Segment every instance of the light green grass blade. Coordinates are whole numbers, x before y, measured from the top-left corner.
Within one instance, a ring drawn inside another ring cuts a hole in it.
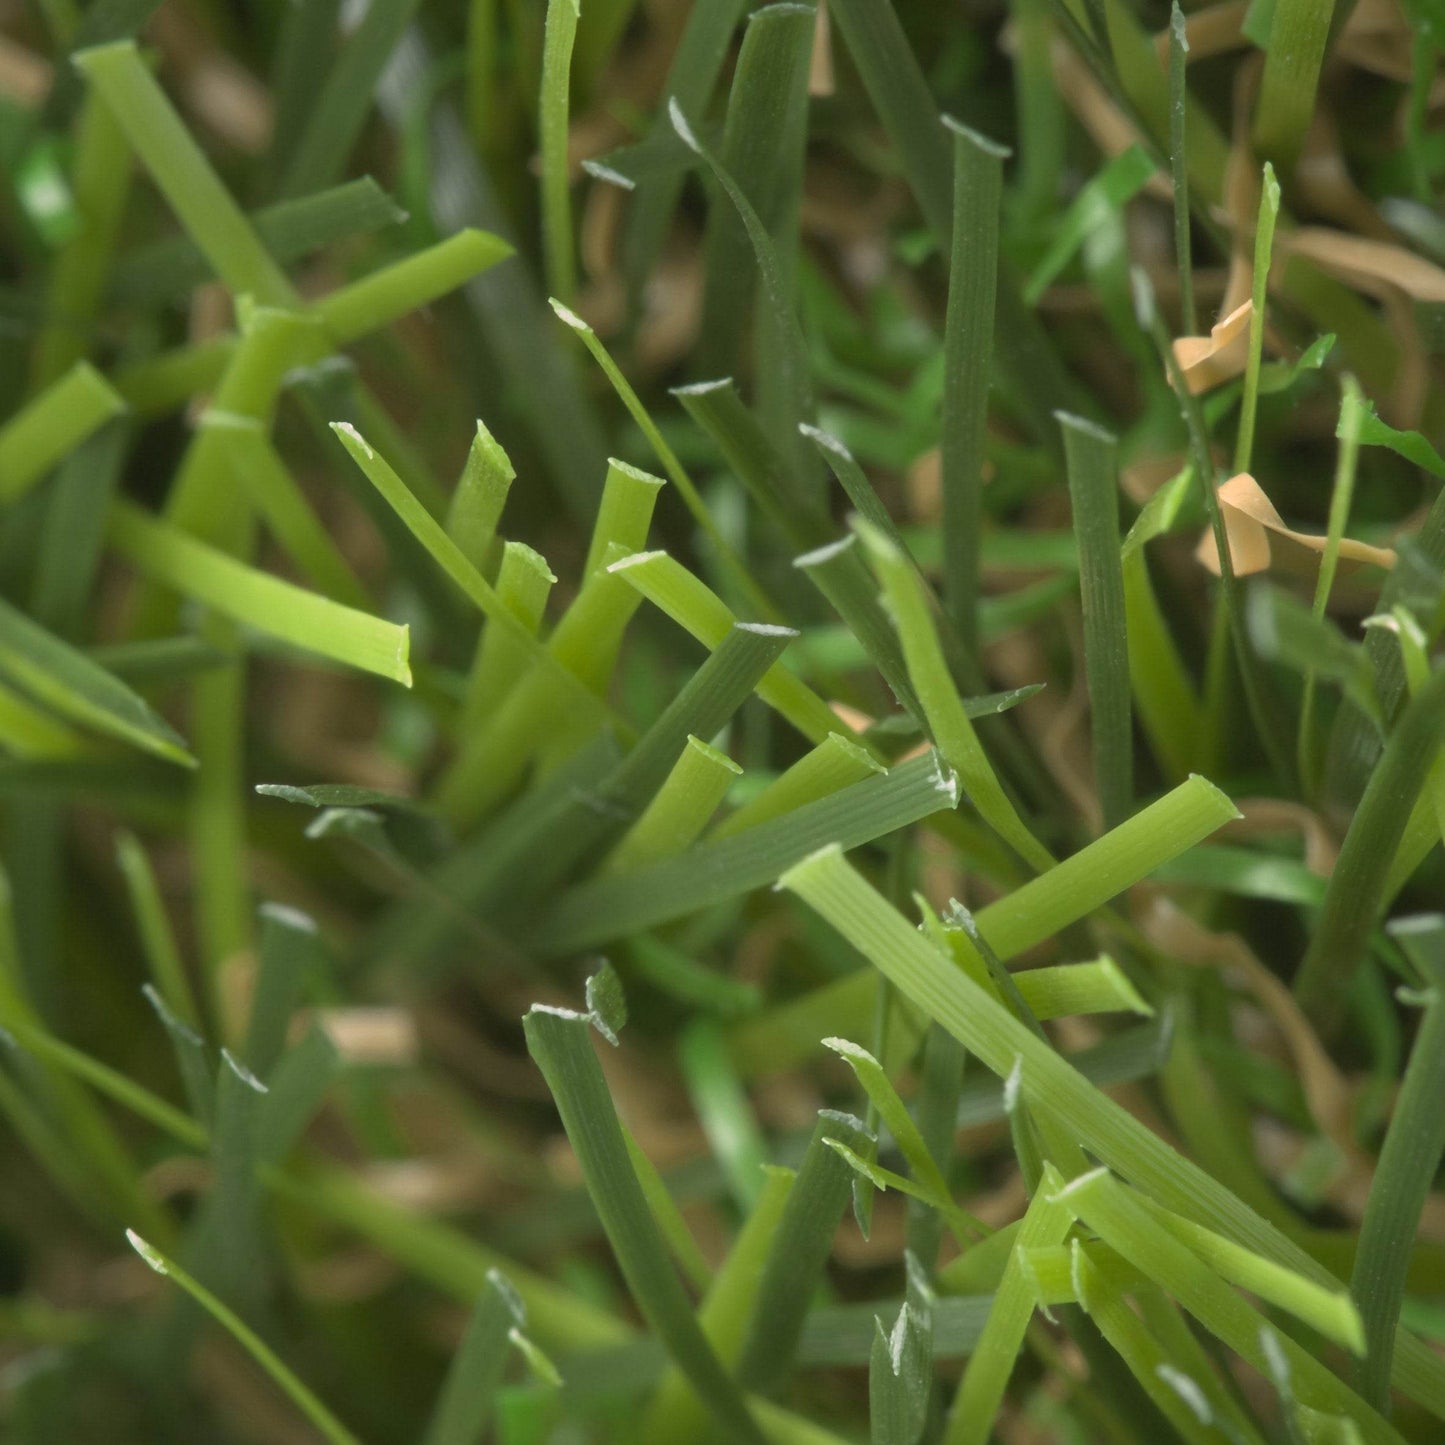
[[[0,426],[0,504],[13,504],[35,486],[52,467],[110,420],[127,410],[123,399],[103,376],[87,363],[81,360]]]
[[[899,633],[908,670],[934,742],[951,767],[956,770],[964,790],[982,818],[1036,871],[1048,870],[1054,860],[1027,828],[999,781],[987,757],[948,670],[917,573],[885,537],[869,529],[860,519],[853,524],[868,550]]]
[[[1094,774],[1105,830],[1126,820],[1133,806],[1133,741],[1129,657],[1124,585],[1120,553],[1119,507],[1115,437],[1081,418],[1061,415],[1075,534],[1078,538],[1086,681],[1089,699]]]
[[[78,52],[73,61],[105,101],[130,143],[213,270],[235,295],[248,295],[262,305],[286,307],[297,300],[294,291],[176,113],[132,41],[122,40]]]
[[[976,922],[998,956],[1007,961],[1084,917],[1173,857],[1179,856],[1237,814],[1229,800],[1205,779],[1193,777],[1107,834],[998,901],[978,911]],[[744,1070],[786,1068],[816,1047],[815,1040],[831,1033],[856,1035],[867,1031],[875,979],[863,970],[737,1026],[732,1042]]]
[[[132,503],[117,503],[108,532],[113,546],[147,577],[207,605],[223,615],[323,657],[410,685],[408,628],[350,609],[248,566],[153,518]]]
[[[573,300],[577,282],[570,198],[570,176],[568,158],[569,100],[572,56],[580,14],[579,0],[548,0],[544,33],[539,110],[542,230],[548,292],[566,304]]]
[[[950,1409],[944,1435],[944,1445],[985,1445],[1034,1309],[1033,1287],[1022,1265],[1021,1250],[1063,1243],[1073,1221],[1067,1208],[1054,1201],[1053,1196],[1064,1181],[1051,1166],[1046,1166],[1041,1184],[1025,1214],[982,1333],[969,1360]]]

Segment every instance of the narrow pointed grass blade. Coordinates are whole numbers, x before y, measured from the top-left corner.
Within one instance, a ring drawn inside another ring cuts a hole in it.
[[[761,1445],[762,1433],[698,1324],[667,1254],[629,1159],[610,1095],[594,1050],[591,1025],[586,1015],[535,1006],[523,1020],[529,1049],[547,1081],[594,1204],[635,1302],[717,1421],[739,1440]]]
[[[1399,847],[1414,801],[1421,795],[1429,769],[1438,754],[1445,720],[1445,669],[1438,669],[1408,703],[1391,732],[1348,829],[1328,885],[1321,916],[1293,982],[1294,995],[1309,1013],[1328,1027],[1337,1024],[1368,939],[1386,901],[1385,892],[1392,862]]]
[[[267,1081],[283,1053],[291,1019],[310,975],[319,967],[323,952],[316,924],[309,916],[281,904],[262,905],[259,956],[242,1056],[248,1068],[260,1079]]]
[[[211,1129],[214,1113],[215,1065],[200,1034],[189,1024],[175,1014],[167,1001],[155,987],[148,983],[142,986],[142,991],[170,1038],[189,1109],[193,1117],[207,1130]]]
[[[194,1300],[247,1351],[261,1368],[330,1445],[359,1445],[357,1439],[286,1365],[265,1342],[219,1299],[183,1269],[134,1232],[127,1230],[127,1237],[132,1246],[150,1268],[160,1275],[171,1279]]]
[[[808,65],[815,20],[811,5],[775,4],[756,9],[748,19],[732,80],[719,161],[735,177],[766,230],[781,242],[780,227],[789,222],[787,207],[806,130]],[[755,294],[755,265],[746,230],[734,207],[720,194],[709,207],[704,252],[705,283],[700,337],[702,374],[735,374],[742,360],[742,343]]]
[[[853,524],[868,550],[895,621],[909,673],[930,732],[939,751],[958,774],[962,786],[982,818],[1038,873],[1049,869],[1054,861],[1046,849],[1035,839],[1002,786],[980,742],[947,667],[919,577],[906,558],[881,535],[859,520]]]
[[[944,603],[968,651],[976,653],[979,639],[978,610],[981,593],[979,550],[983,518],[984,440],[993,357],[1002,166],[1008,150],[945,117],[953,138],[953,215],[944,347],[943,419],[941,462]]]
[[[401,35],[416,9],[419,0],[373,0],[331,67],[310,109],[307,121],[291,151],[278,190],[283,199],[304,196],[333,183],[342,173],[371,105],[377,83]]]
[[[539,107],[541,214],[548,292],[565,303],[571,303],[576,287],[576,264],[570,196],[570,174],[568,158],[569,99],[572,55],[580,16],[579,0],[548,0],[545,19]]]

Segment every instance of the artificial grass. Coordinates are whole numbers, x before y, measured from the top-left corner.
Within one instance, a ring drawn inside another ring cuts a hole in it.
[[[0,1422],[13,1441],[631,1442],[1433,1441],[1445,1427],[1445,1216],[1439,1178],[1445,803],[1445,504],[1439,15],[1298,0],[1171,10],[1127,0],[918,1],[372,0],[368,5],[44,0],[0,37],[0,868]]]

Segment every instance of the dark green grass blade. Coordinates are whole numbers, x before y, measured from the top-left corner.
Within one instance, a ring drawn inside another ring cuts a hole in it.
[[[951,167],[946,135],[922,71],[912,53],[894,7],[885,0],[830,0],[829,13],[843,37],[873,105],[900,156],[903,172],[929,226],[946,249],[952,232]],[[1050,419],[1055,411],[1075,407],[1070,383],[1036,317],[1024,305],[1017,279],[1005,260],[1001,268],[996,300],[1000,356],[1039,439],[1052,443]]]
[[[947,120],[953,139],[953,214],[944,349],[943,425],[941,438],[943,574],[944,604],[969,653],[977,653],[984,446],[990,382],[993,370],[995,303],[998,268],[999,216],[1003,162],[1009,153],[989,139]]]
[[[799,166],[806,129],[808,66],[815,18],[811,5],[772,4],[754,12],[748,20],[733,79],[719,161],[735,177],[768,233],[776,240],[785,269],[789,253],[780,228],[794,225],[791,201],[800,179]],[[710,208],[704,255],[705,286],[698,363],[705,375],[735,374],[742,359],[742,343],[755,294],[754,264],[747,232],[734,207],[719,195]]]
[[[1302,1007],[1327,1026],[1337,1026],[1370,934],[1384,903],[1386,881],[1413,804],[1425,784],[1425,776],[1438,753],[1445,728],[1445,669],[1439,669],[1409,702],[1396,723],[1348,829],[1329,882],[1321,915],[1292,986]]]
[[[670,1354],[731,1438],[760,1445],[763,1438],[734,1383],[727,1377],[697,1323],[638,1183],[594,1047],[590,1022],[585,1015],[534,1007],[523,1020],[529,1049],[547,1081],[594,1204],[634,1300]]]
[[[679,103],[675,99],[669,100],[669,115],[676,132],[688,149],[697,156],[737,212],[750,245],[762,288],[762,298],[769,309],[776,336],[777,354],[772,372],[779,396],[774,400],[790,415],[786,434],[791,437],[797,425],[812,419],[814,403],[808,347],[786,279],[777,247],[735,176],[721,163],[693,132]]]
[[[689,121],[701,124],[728,55],[730,37],[747,7],[746,0],[716,0],[713,4],[693,6],[668,72],[665,95],[677,97]],[[646,280],[652,273],[683,190],[685,176],[681,167],[638,179],[631,198],[623,251],[623,264],[633,308],[639,306]],[[671,147],[676,137],[665,108],[659,108],[649,130],[648,143]]]
[[[525,1308],[499,1270],[488,1275],[487,1287],[478,1298],[466,1331],[450,1365],[424,1439],[424,1445],[473,1445],[482,1438],[508,1351],[509,1334],[525,1322]]]
[[[318,967],[322,953],[316,924],[304,914],[283,905],[269,904],[261,908],[262,924],[257,971],[243,1053],[246,1064],[257,1077],[268,1080],[284,1050],[288,1027],[309,975]]]
[[[846,848],[856,847],[941,810],[956,806],[955,784],[931,754],[840,791],[782,817],[714,843],[702,843],[677,858],[641,869],[629,876],[585,883],[562,895],[528,940],[537,950],[550,955],[572,952],[649,928],[774,882],[781,872],[825,842],[839,842]]]
[[[1132,712],[1120,537],[1115,437],[1090,423],[1064,415],[1059,418],[1064,434],[1075,535],[1078,540],[1085,637],[1085,666],[1089,697],[1095,779],[1106,831],[1124,820],[1133,808]]]
[[[1445,1032],[1445,917],[1433,915],[1400,921],[1389,930],[1425,978],[1427,999],[1376,1168],[1361,1228],[1350,1288],[1365,1328],[1367,1350],[1356,1375],[1361,1393],[1380,1410],[1388,1409],[1394,1344],[1411,1248],[1419,1227],[1421,1213],[1445,1148]]]
[[[288,162],[277,190],[282,199],[306,196],[334,183],[343,171],[352,148],[370,110],[376,85],[416,7],[419,0],[375,0],[331,67]]]
[[[771,1394],[787,1379],[801,1338],[808,1307],[820,1281],[836,1231],[851,1194],[852,1171],[845,1160],[823,1142],[833,1138],[858,1153],[872,1146],[860,1120],[846,1114],[823,1110],[819,1117],[772,1243],[756,1293],[750,1328],[739,1358],[737,1377],[746,1389]]]
[[[343,239],[400,224],[407,217],[391,198],[371,177],[362,177],[297,199],[284,201],[254,212],[250,218],[255,231],[277,262],[287,264]],[[192,238],[179,237],[153,243],[120,259],[115,266],[110,292],[117,302],[147,309],[182,296],[211,278],[214,274]]]
[[[0,672],[63,716],[168,761],[195,765],[181,738],[141,697],[95,662],[37,624],[8,603],[0,602]]]

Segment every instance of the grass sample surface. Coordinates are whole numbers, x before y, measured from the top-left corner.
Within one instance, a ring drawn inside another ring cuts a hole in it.
[[[1439,1441],[1445,1434],[1445,211],[1445,22],[1436,3],[1163,5],[1154,0],[465,0],[41,0],[0,12],[0,1414],[6,1445],[634,1445],[1117,1445]]]

